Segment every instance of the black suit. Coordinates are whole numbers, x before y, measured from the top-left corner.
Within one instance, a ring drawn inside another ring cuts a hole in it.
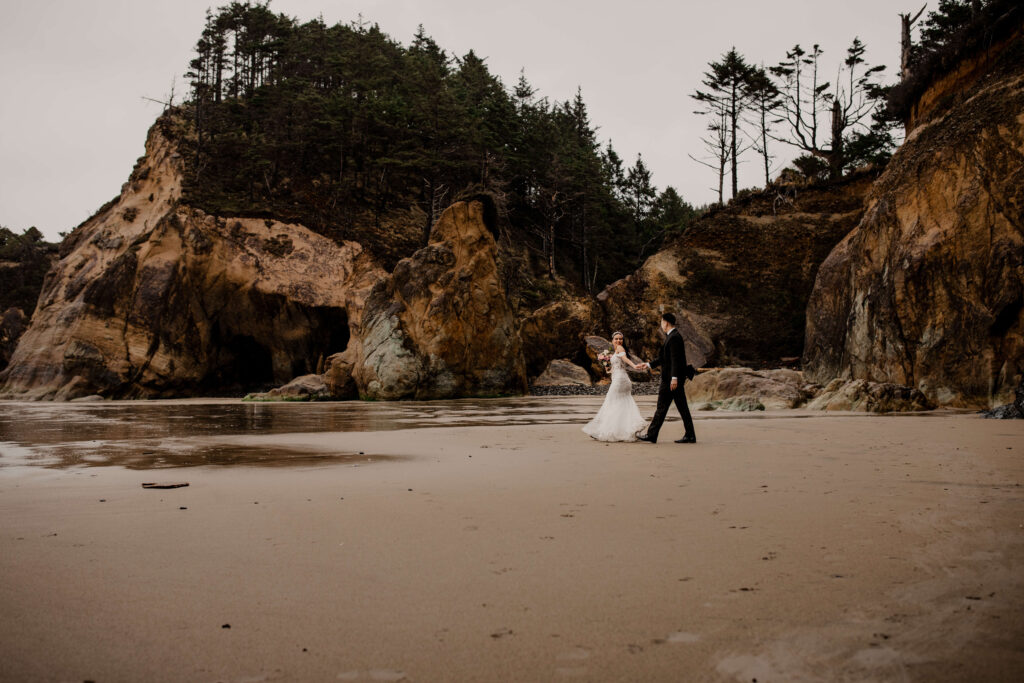
[[[673,328],[668,335],[659,357],[650,363],[652,368],[662,367],[661,380],[656,411],[647,430],[647,434],[651,441],[657,441],[659,432],[672,402],[674,401],[685,426],[685,436],[695,438],[694,426],[687,402],[684,390],[685,374],[687,365],[684,341],[678,330]],[[677,387],[673,392],[670,381],[673,377],[677,378]]]

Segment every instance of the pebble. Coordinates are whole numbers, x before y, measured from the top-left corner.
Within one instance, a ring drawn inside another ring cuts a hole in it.
[[[534,396],[585,396],[589,395],[598,396],[606,394],[610,384],[593,386],[575,385],[545,386],[530,386],[530,394]],[[660,382],[633,382],[632,387],[632,395],[657,395],[660,387]]]

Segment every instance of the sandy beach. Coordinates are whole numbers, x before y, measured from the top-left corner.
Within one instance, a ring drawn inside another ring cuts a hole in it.
[[[595,444],[580,432],[580,421],[600,399],[546,399],[547,413],[573,415],[570,422],[535,420],[506,425],[496,410],[493,424],[431,426],[428,406],[421,425],[383,431],[196,430],[110,438],[82,457],[89,434],[44,436],[33,447],[4,435],[0,448],[0,677],[4,681],[635,681],[1019,681],[1024,674],[1024,422],[988,421],[974,415],[864,416],[785,412],[753,415],[697,415],[698,445],[675,445],[682,426],[670,421],[659,444]],[[220,464],[169,468],[171,453],[218,455]],[[190,482],[187,488],[149,491],[142,482]],[[136,458],[103,462],[103,453],[135,454]],[[86,410],[54,405],[20,410]],[[54,462],[32,460],[49,451],[59,454]],[[273,410],[325,410],[294,404]],[[641,409],[649,416],[653,399],[642,398]]]

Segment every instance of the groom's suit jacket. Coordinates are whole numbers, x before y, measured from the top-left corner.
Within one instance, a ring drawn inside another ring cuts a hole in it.
[[[672,376],[678,379],[678,388],[682,388],[684,382],[687,364],[684,341],[677,328],[673,328],[669,333],[663,346],[658,359],[651,363],[651,367],[662,367],[661,384],[664,388],[670,386]]]

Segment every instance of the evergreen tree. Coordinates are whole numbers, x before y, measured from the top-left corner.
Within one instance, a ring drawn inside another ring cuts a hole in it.
[[[627,172],[625,183],[626,196],[629,206],[635,233],[643,245],[647,245],[656,237],[657,228],[650,219],[657,195],[657,189],[652,182],[652,174],[643,161],[642,155],[638,155],[636,162]]]
[[[750,69],[745,87],[750,103],[750,117],[748,122],[752,129],[751,137],[753,148],[761,155],[764,167],[765,187],[771,185],[771,161],[773,157],[769,151],[768,142],[772,138],[774,126],[783,120],[777,116],[782,105],[780,92],[766,71],[760,67]]]
[[[487,192],[499,202],[501,242],[522,267],[506,280],[520,282],[523,305],[540,305],[556,288],[538,286],[531,273],[544,273],[557,285],[596,290],[633,269],[641,249],[638,231],[646,231],[646,240],[677,218],[655,212],[653,182],[641,159],[628,175],[611,144],[601,146],[580,90],[569,101],[553,104],[539,95],[523,74],[509,91],[473,50],[455,60],[420,27],[405,47],[362,19],[329,27],[320,19],[303,23],[270,11],[266,3],[235,2],[208,13],[189,70],[191,98],[183,107],[193,127],[181,137],[181,143],[192,146],[183,199],[213,214],[270,217],[305,225],[333,239],[357,240],[387,268],[423,244],[442,210],[458,197]],[[411,206],[422,208],[422,223],[409,224]]]
[[[744,150],[740,140],[740,127],[742,118],[751,104],[748,86],[753,69],[733,46],[719,61],[709,63],[710,71],[706,72],[702,81],[704,89],[696,91],[691,97],[706,105],[705,113],[714,117],[725,111],[731,170],[732,196],[735,197],[738,191],[738,170],[739,158]]]

